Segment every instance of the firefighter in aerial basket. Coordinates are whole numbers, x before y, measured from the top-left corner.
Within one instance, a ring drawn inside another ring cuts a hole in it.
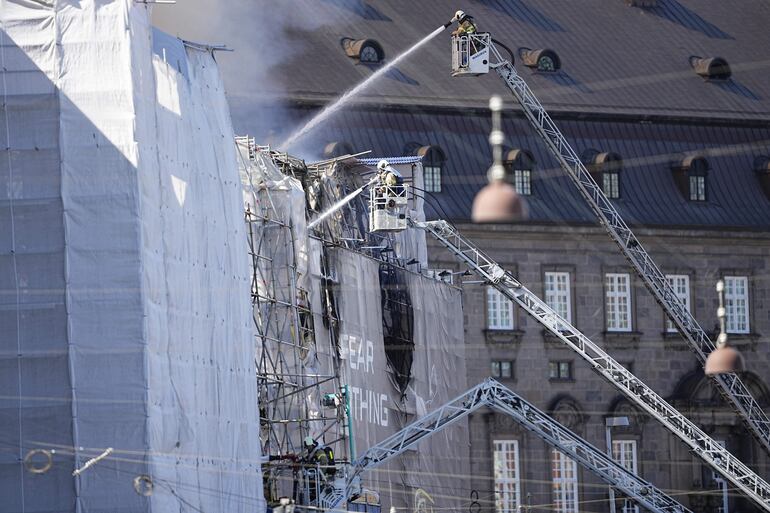
[[[377,167],[383,184],[390,187],[401,186],[403,185],[403,177],[400,172],[391,166],[389,164],[384,158],[378,162]]]
[[[391,166],[387,161],[383,159],[378,162],[377,166],[380,186],[375,190],[378,197],[387,199],[384,201],[377,201],[376,209],[384,209],[386,205],[390,206],[388,198],[395,196],[402,196],[404,193],[404,179],[400,172]]]
[[[472,16],[468,15],[462,10],[458,10],[455,14],[454,18],[458,23],[458,27],[452,32],[452,36],[469,36],[477,33],[477,28],[474,20]],[[468,37],[461,40],[461,66],[465,67],[468,65],[469,53],[476,54],[479,50],[479,49],[473,39]],[[467,49],[470,42],[470,53]]]

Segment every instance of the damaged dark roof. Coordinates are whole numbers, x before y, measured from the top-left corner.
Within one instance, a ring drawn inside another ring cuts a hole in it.
[[[548,109],[557,111],[770,120],[770,4],[765,0],[744,0],[739,4],[709,0],[658,0],[655,8],[630,7],[622,0],[589,1],[557,0],[468,0],[459,6],[474,16],[481,30],[487,31],[515,51],[519,48],[552,48],[561,57],[562,69],[555,73],[536,72],[519,64],[519,70]],[[355,62],[345,54],[339,41],[343,38],[371,38],[381,43],[388,61],[449,19],[457,7],[440,0],[303,0],[310,15],[324,21],[315,29],[292,28],[288,37],[298,45],[285,60],[271,70],[277,81],[263,89],[294,100],[325,101],[369,76],[375,68]],[[450,50],[448,31],[439,35],[381,82],[362,95],[362,100],[379,104],[483,107],[492,93],[507,94],[504,84],[492,73],[484,77],[453,79],[449,74]],[[718,56],[727,60],[732,71],[731,80],[707,82],[695,73],[688,60],[693,55],[708,58]]]
[[[753,167],[754,158],[759,155],[770,155],[770,128],[757,128],[686,124],[660,124],[619,121],[612,122],[577,119],[556,119],[557,124],[579,155],[588,148],[618,153],[622,159],[621,198],[612,201],[629,225],[704,228],[734,228],[767,231],[770,227],[770,199],[763,194]],[[402,156],[409,143],[439,146],[448,157],[442,175],[442,192],[432,194],[442,207],[432,209],[431,216],[458,220],[469,220],[472,201],[476,193],[486,182],[486,172],[492,159],[488,141],[490,122],[488,113],[422,111],[357,108],[349,110],[329,121],[324,130],[311,134],[303,144],[305,148],[321,148],[331,140],[343,140],[350,143],[354,151],[372,150],[373,155]],[[509,116],[503,120],[507,147],[531,150],[535,160],[532,176],[532,195],[527,197],[533,222],[579,224],[595,224],[595,218],[571,182],[524,119]],[[708,163],[708,201],[688,201],[675,185],[672,166],[691,154],[703,155]],[[307,110],[299,109],[292,112],[297,119],[307,116]],[[426,204],[437,203],[429,197]]]

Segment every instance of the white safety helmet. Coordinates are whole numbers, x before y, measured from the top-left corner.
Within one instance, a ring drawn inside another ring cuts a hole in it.
[[[383,159],[379,161],[377,165],[378,170],[383,171],[385,171],[389,165],[387,161],[388,160]]]
[[[464,17],[465,17],[465,15],[464,11],[460,10],[458,10],[455,14],[455,19],[459,21],[461,19]]]

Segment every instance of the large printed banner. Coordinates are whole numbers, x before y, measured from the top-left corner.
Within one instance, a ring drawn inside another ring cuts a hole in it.
[[[396,387],[393,372],[388,364],[383,341],[383,326],[379,272],[380,262],[346,250],[337,250],[334,256],[339,279],[340,351],[344,381],[349,385],[355,446],[358,454],[468,389],[465,377],[462,302],[460,291],[443,283],[404,270],[404,281],[412,305],[414,350],[410,383],[403,395]],[[364,485],[380,493],[383,511],[389,511],[391,505],[401,509],[425,511],[462,508],[465,494],[460,492],[467,482],[469,448],[467,424],[462,422],[423,441],[411,450],[364,476]]]

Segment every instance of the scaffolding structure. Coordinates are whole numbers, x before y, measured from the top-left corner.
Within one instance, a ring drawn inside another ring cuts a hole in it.
[[[255,146],[253,139],[239,137],[236,142],[241,155],[242,177],[250,198],[246,203],[245,220],[248,226],[248,248],[251,265],[251,296],[256,337],[256,360],[262,453],[266,460],[263,466],[266,499],[275,505],[281,497],[288,497],[297,504],[312,505],[317,502],[323,482],[322,472],[311,459],[304,441],[308,436],[326,446],[332,447],[340,460],[348,459],[345,391],[341,385],[339,372],[324,374],[319,371],[313,300],[307,280],[303,283],[300,278],[309,271],[300,272],[297,251],[298,233],[287,210],[280,207],[283,198],[276,197],[283,191],[271,190],[270,181],[279,178],[260,168],[259,153],[268,149]],[[303,162],[287,157],[274,160],[283,164],[280,174],[291,177],[303,172]],[[336,347],[336,316],[324,308],[323,323],[329,330],[331,348]],[[333,287],[335,277],[322,265],[322,288]],[[330,404],[325,408],[323,402],[325,396],[331,396]],[[322,290],[320,302],[326,304],[326,291]]]

